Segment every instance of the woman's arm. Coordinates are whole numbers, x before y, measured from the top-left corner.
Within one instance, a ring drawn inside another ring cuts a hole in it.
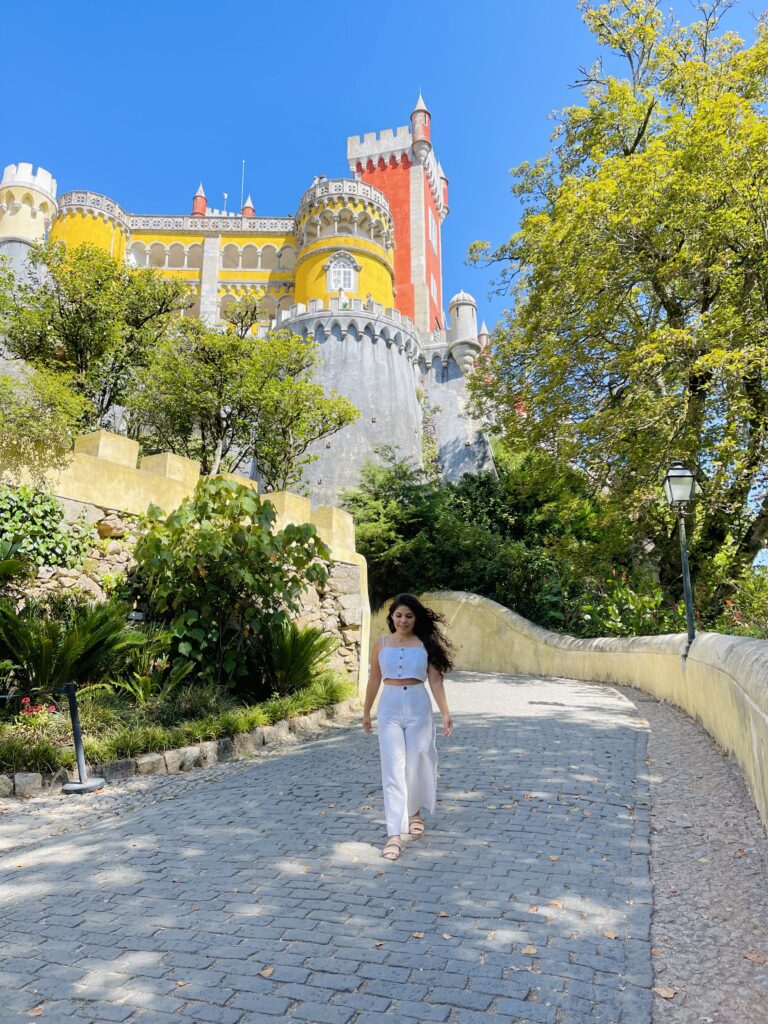
[[[378,655],[382,645],[381,638],[374,643],[371,653],[369,675],[364,704],[363,715],[363,727],[365,732],[369,734],[372,732],[371,715],[372,708],[381,683],[381,672]]]
[[[441,713],[443,726],[443,736],[448,737],[453,733],[453,724],[451,719],[446,697],[443,676],[430,662],[428,670],[428,680],[430,689]]]

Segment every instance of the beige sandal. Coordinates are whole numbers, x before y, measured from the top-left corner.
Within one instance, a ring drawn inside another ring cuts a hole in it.
[[[412,836],[421,836],[425,831],[425,824],[423,818],[418,814],[409,817],[409,834]]]
[[[393,836],[388,838],[386,844],[382,851],[382,855],[386,860],[395,861],[400,857],[402,850],[401,838]]]

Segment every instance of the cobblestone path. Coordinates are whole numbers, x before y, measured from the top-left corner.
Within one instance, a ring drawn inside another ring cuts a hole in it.
[[[383,834],[376,741],[354,724],[332,724],[315,740],[255,760],[214,766],[171,778],[138,780],[87,799],[47,797],[0,815],[0,1022],[78,1022],[274,1024],[281,1019],[349,1024],[516,1022],[650,1024],[652,1011],[650,820],[646,706],[610,687],[578,682],[457,673],[447,685],[457,733],[439,742],[441,803],[425,837],[409,841],[399,863],[387,864],[379,855]],[[762,1024],[766,1016],[734,1018],[731,1024]],[[671,949],[664,969],[676,970]]]

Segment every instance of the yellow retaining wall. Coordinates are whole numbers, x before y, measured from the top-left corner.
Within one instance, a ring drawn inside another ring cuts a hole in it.
[[[696,719],[743,768],[759,813],[768,827],[768,641],[710,633],[698,634],[686,659],[680,657],[688,639],[684,634],[647,637],[580,639],[547,631],[491,600],[461,592],[435,592],[421,596],[425,604],[446,616],[448,634],[454,644],[456,669],[563,677],[632,686],[674,704]],[[371,628],[372,639],[388,633],[385,607],[374,616]]]

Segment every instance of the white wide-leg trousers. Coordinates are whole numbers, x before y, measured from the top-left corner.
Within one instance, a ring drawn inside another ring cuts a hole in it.
[[[422,811],[433,813],[435,808],[437,779],[437,753],[435,743],[435,729],[430,695],[425,684],[407,685],[384,684],[382,688],[377,717],[386,823],[388,836],[408,833],[408,817]]]

